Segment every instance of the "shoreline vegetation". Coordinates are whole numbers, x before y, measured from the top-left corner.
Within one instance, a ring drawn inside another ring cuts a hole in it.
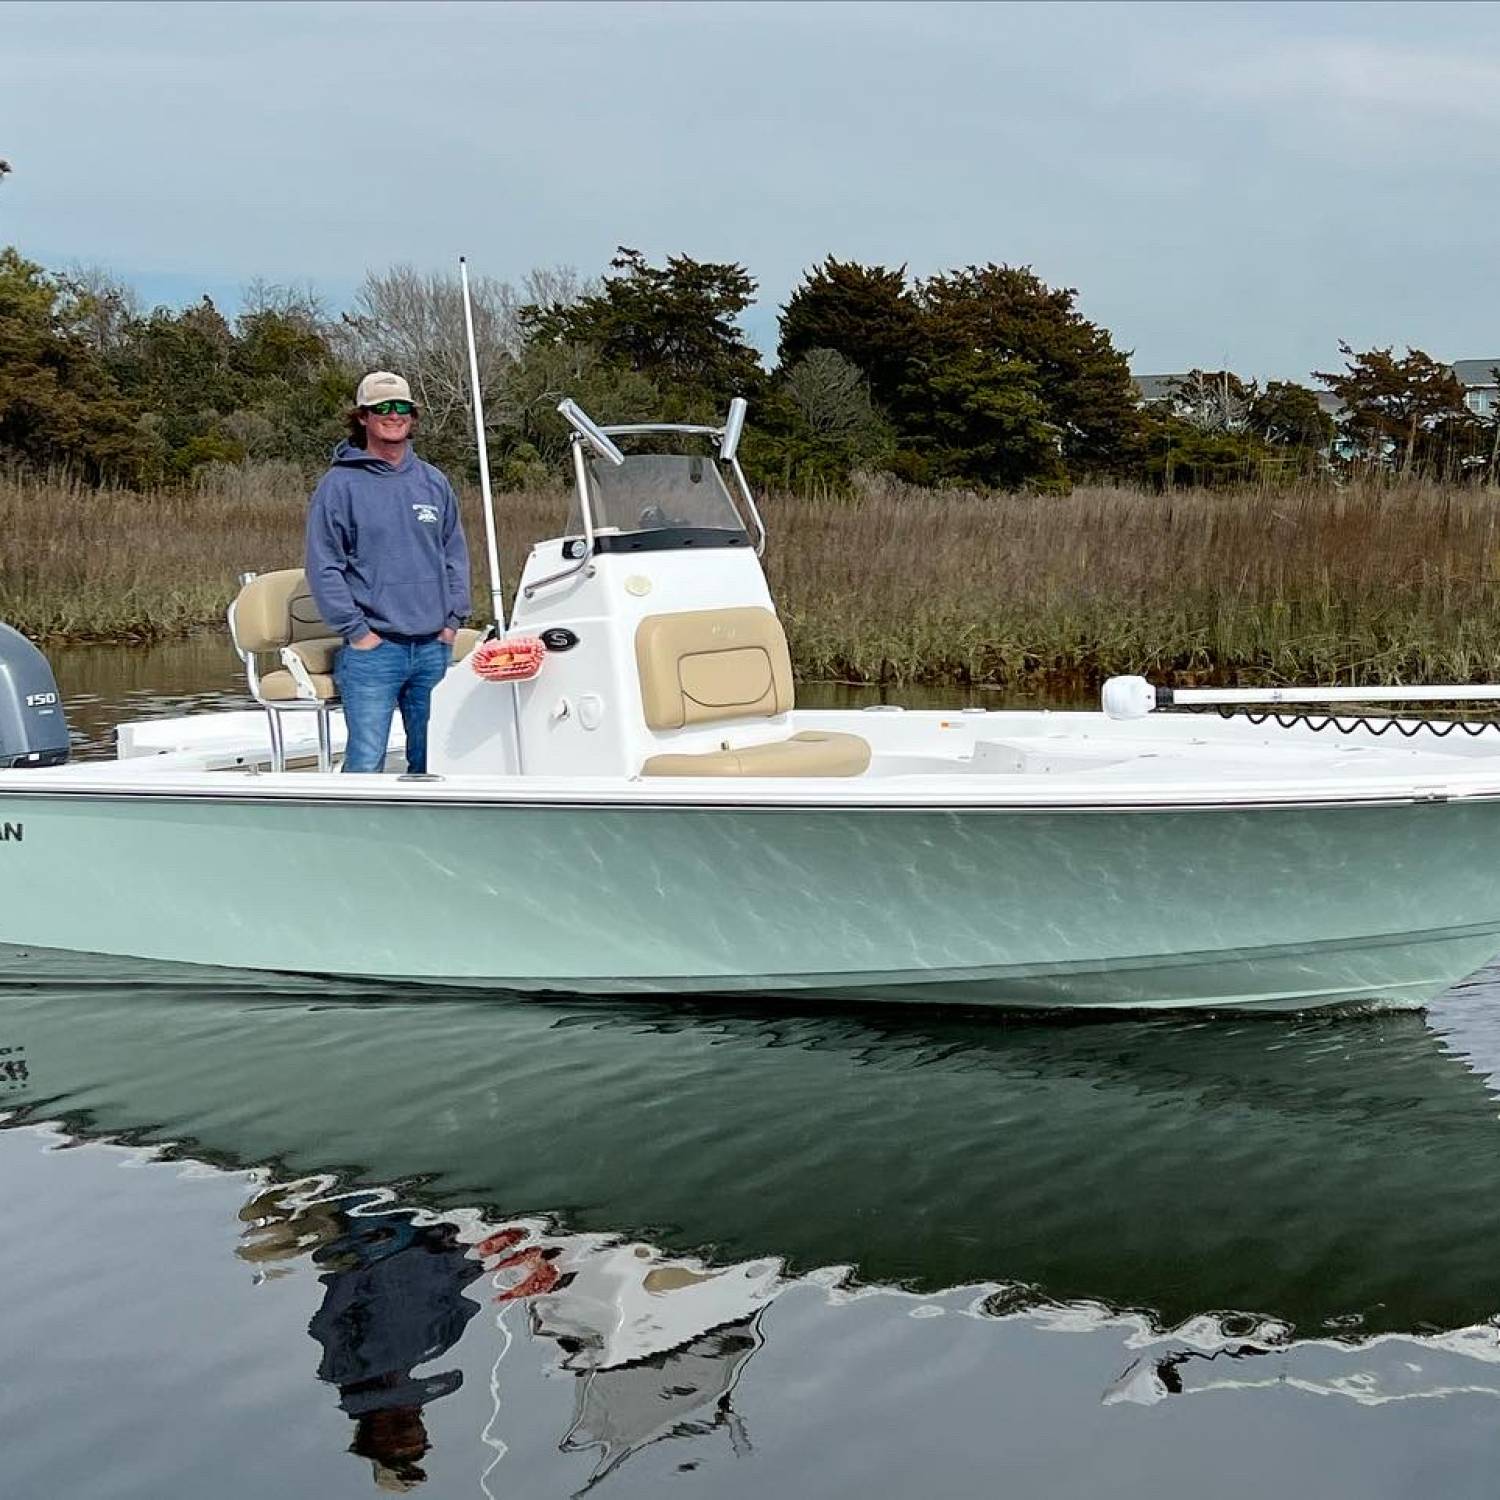
[[[1500,675],[1499,414],[1473,391],[1500,388],[1500,366],[1459,371],[1419,349],[1337,347],[1342,368],[1312,373],[1312,386],[1201,370],[1138,382],[1109,331],[1083,315],[1077,289],[1050,285],[1030,267],[978,262],[926,275],[829,257],[807,268],[780,310],[771,368],[740,325],[758,290],[747,266],[675,254],[658,263],[623,245],[597,278],[564,266],[536,269],[516,284],[480,277],[472,284],[475,351],[509,592],[529,545],[559,528],[569,437],[556,402],[565,391],[600,423],[717,423],[737,395],[755,412],[740,453],[771,527],[767,569],[799,677],[857,683],[986,686],[1065,697],[1122,672],[1178,683],[1495,681]],[[102,267],[53,271],[0,246],[0,616],[39,640],[146,640],[219,630],[239,573],[299,563],[310,478],[343,430],[360,373],[385,367],[408,377],[421,412],[417,451],[462,484],[472,554],[482,559],[463,296],[454,276],[400,265],[368,272],[348,308],[334,313],[310,290],[254,282],[229,318],[211,300],[147,310],[134,289]]]
[[[799,677],[861,683],[986,685],[1038,691],[1091,687],[1114,673],[1142,673],[1162,682],[1231,684],[1475,682],[1500,678],[1500,489],[1385,478],[1176,492],[1081,484],[1067,494],[988,494],[913,486],[885,475],[858,475],[847,493],[765,495],[761,501],[771,539],[765,563]],[[295,464],[213,466],[190,488],[97,488],[65,476],[0,475],[0,619],[44,644],[67,641],[146,642],[220,629],[240,571],[299,565],[309,481]],[[568,502],[561,487],[517,490],[496,497],[507,602],[530,544],[558,532]],[[476,617],[487,594],[479,496],[467,487],[461,497],[475,570]]]

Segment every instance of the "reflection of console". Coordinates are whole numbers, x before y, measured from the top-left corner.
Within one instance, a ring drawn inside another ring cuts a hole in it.
[[[598,1461],[589,1484],[595,1484],[636,1452],[668,1436],[705,1436],[717,1430],[725,1430],[737,1455],[748,1451],[749,1443],[742,1421],[731,1405],[734,1388],[748,1359],[764,1343],[759,1311],[748,1318],[701,1335],[669,1355],[631,1366],[594,1370],[580,1379],[576,1387],[574,1420],[560,1447],[566,1452],[598,1449]]]
[[[659,1252],[644,1244],[603,1244],[594,1236],[563,1237],[566,1278],[558,1290],[532,1300],[532,1324],[537,1334],[555,1340],[564,1353],[563,1367],[579,1372],[605,1370],[660,1357],[689,1345],[705,1332],[746,1319],[771,1299],[780,1285],[779,1266],[773,1261],[750,1262],[722,1269],[710,1269],[694,1261],[663,1261]]]
[[[554,1287],[530,1300],[532,1332],[556,1342],[563,1368],[577,1372],[574,1419],[560,1446],[565,1453],[597,1448],[600,1457],[589,1484],[596,1483],[633,1453],[667,1436],[697,1436],[724,1429],[737,1451],[747,1446],[742,1427],[730,1404],[731,1393],[749,1357],[761,1346],[760,1312],[783,1285],[777,1262],[759,1261],[718,1269],[688,1260],[665,1260],[649,1245],[612,1243],[595,1236],[570,1236],[551,1242],[562,1251],[555,1263],[563,1270]]]

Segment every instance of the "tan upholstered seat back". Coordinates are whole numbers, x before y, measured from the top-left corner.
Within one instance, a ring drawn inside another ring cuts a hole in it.
[[[793,709],[793,689],[790,659],[784,632],[774,613],[762,607],[743,607],[646,616],[637,627],[635,645],[645,721],[652,730],[672,730],[698,724],[771,717]]]
[[[283,647],[299,641],[335,637],[322,618],[307,583],[304,571],[299,568],[273,571],[258,576],[242,587],[236,601],[233,616],[236,642],[241,651],[254,652],[278,651]]]
[[[294,649],[320,701],[332,701],[339,695],[332,674],[332,658],[342,644],[322,619],[302,569],[282,569],[257,576],[242,587],[229,614],[236,647],[245,656],[251,694],[266,705],[300,703],[298,682],[285,663],[284,650]],[[275,667],[258,658],[270,657]]]

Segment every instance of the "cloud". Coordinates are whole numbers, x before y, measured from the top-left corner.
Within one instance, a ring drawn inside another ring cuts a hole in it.
[[[0,193],[0,235],[52,265],[80,259],[135,271],[153,287],[312,278],[331,293],[394,261],[449,267],[461,249],[485,272],[509,278],[559,260],[596,274],[617,243],[745,263],[761,283],[762,338],[803,270],[829,253],[928,271],[986,259],[1029,263],[1049,282],[1079,287],[1082,307],[1158,369],[1229,362],[1251,374],[1299,374],[1335,359],[1337,336],[1479,357],[1500,346],[1500,325],[1474,293],[1489,229],[1500,127],[1500,9],[1472,6],[1068,4],[662,4],[450,6],[8,5],[0,61],[4,153],[17,168]]]
[[[1478,148],[1488,157],[1500,150],[1500,59],[1493,55],[1414,47],[1407,42],[1338,37],[1279,36],[1238,48],[1231,58],[1217,66],[1206,66],[1201,50],[1181,71],[1201,104],[1227,103],[1260,116],[1281,135],[1310,130],[1335,133],[1340,143],[1401,142],[1411,151],[1452,154]]]

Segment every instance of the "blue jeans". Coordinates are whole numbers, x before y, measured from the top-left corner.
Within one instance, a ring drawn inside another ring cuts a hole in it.
[[[378,646],[364,651],[345,645],[334,659],[334,677],[342,701],[347,732],[344,772],[377,773],[383,770],[394,711],[399,707],[405,731],[407,772],[420,774],[426,772],[428,723],[432,691],[442,679],[451,661],[452,645],[437,639],[420,645],[383,640]]]

